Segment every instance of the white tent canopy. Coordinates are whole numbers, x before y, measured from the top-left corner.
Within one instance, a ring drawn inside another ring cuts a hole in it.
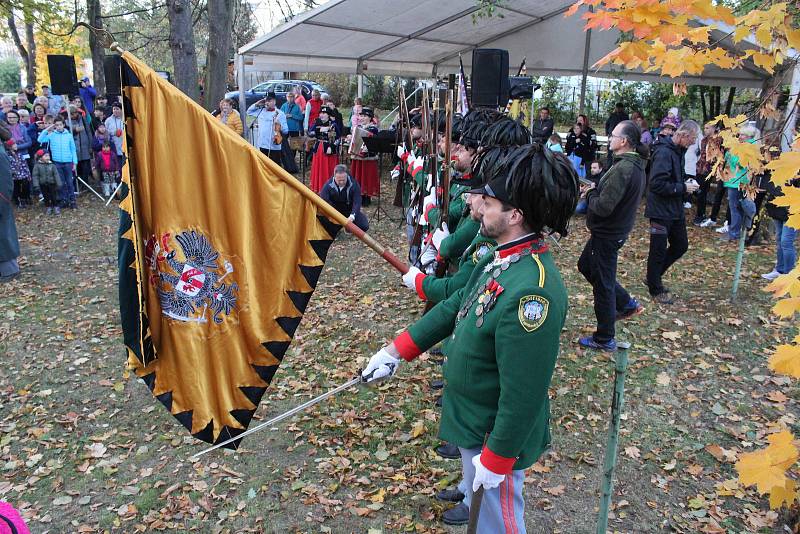
[[[530,74],[556,76],[588,75],[633,80],[662,81],[683,81],[688,83],[745,87],[760,87],[768,74],[747,60],[741,69],[726,70],[710,65],[702,76],[685,76],[677,80],[639,71],[627,71],[608,64],[595,71],[590,66],[616,47],[620,34],[617,30],[585,32],[580,14],[564,18],[564,13],[572,4],[573,0],[505,0],[492,17],[476,17],[479,8],[476,0],[330,0],[325,4],[301,14],[274,30],[239,49],[238,66],[240,73],[247,69],[270,71],[323,72],[430,77],[457,72],[461,54],[466,72],[470,73],[471,53],[474,48],[506,48],[510,55],[510,73],[514,74],[524,57]]]

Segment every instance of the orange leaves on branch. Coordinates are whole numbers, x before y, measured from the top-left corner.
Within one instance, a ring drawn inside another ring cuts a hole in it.
[[[596,68],[610,62],[631,69],[639,68],[649,72],[656,71],[670,77],[701,74],[709,64],[724,69],[739,67],[743,59],[751,58],[754,64],[772,73],[785,59],[789,47],[800,48],[800,31],[790,26],[785,2],[774,4],[767,10],[753,10],[741,17],[735,17],[731,9],[708,0],[673,0],[666,2],[651,0],[579,0],[567,11],[565,16],[574,15],[581,6],[591,6],[593,10],[582,13],[582,18],[586,20],[585,29],[607,30],[613,28],[631,36],[638,49],[647,49],[646,55],[621,53],[629,42],[621,42],[616,50],[596,63]],[[717,41],[710,43],[712,30],[717,29],[728,34],[730,25],[734,26],[732,38],[736,43],[752,36],[760,48],[742,52],[728,51]]]
[[[768,436],[769,445],[764,449],[749,453],[742,454],[736,466],[740,482],[747,486],[755,485],[760,494],[777,492],[781,496],[785,496],[787,488],[787,482],[791,480],[786,475],[786,471],[797,461],[800,456],[797,448],[793,442],[794,438],[793,434],[786,430]]]

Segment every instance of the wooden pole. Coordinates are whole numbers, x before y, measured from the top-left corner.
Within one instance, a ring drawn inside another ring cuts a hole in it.
[[[612,398],[611,421],[609,428],[607,445],[605,453],[601,491],[600,509],[596,530],[597,534],[605,534],[607,530],[609,512],[613,490],[613,482],[616,465],[621,415],[624,401],[624,384],[628,362],[627,350],[631,345],[620,341],[615,358],[614,389]]]
[[[747,236],[747,230],[746,225],[742,224],[741,233],[739,240],[735,268],[731,297],[731,303],[736,301],[740,279],[746,240]]]
[[[350,232],[402,274],[408,273],[408,266],[382,245],[373,238],[365,233],[346,217],[339,212],[304,184],[268,158],[258,152],[273,172],[287,185],[293,188],[305,198],[316,206],[318,210]],[[109,47],[125,56],[131,53],[122,50],[115,42]],[[253,146],[248,144],[249,150],[256,150]]]

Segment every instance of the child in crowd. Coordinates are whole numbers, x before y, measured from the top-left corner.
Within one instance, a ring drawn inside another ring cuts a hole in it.
[[[546,147],[552,150],[550,151],[563,153],[563,149],[561,137],[557,132],[551,135],[546,144]]]
[[[665,125],[670,124],[677,129],[680,125],[682,121],[678,107],[673,107],[668,110],[667,116],[664,117],[659,125],[663,128]]]
[[[102,146],[101,150],[96,153],[95,160],[95,167],[101,175],[102,181],[101,183],[102,187],[103,195],[108,198],[113,195],[120,181],[120,166],[115,150],[112,150],[111,141],[105,141]]]
[[[100,123],[97,127],[94,136],[92,147],[93,151],[95,154],[100,152],[102,148],[104,143],[111,142],[111,138],[104,123]]]
[[[593,160],[590,165],[590,173],[587,178],[594,183],[594,186],[597,187],[604,174],[604,169],[602,163],[598,160]],[[587,214],[588,204],[586,198],[586,192],[582,192],[575,211],[576,214]]]
[[[6,141],[6,150],[10,161],[13,183],[13,194],[12,199],[20,209],[30,205],[30,186],[31,174],[27,163],[18,149],[17,142],[13,139]]]
[[[55,166],[51,161],[49,152],[40,149],[36,154],[37,161],[34,167],[33,174],[33,186],[41,190],[48,215],[55,213],[56,215],[60,214],[59,199],[59,192],[62,185],[61,178]]]

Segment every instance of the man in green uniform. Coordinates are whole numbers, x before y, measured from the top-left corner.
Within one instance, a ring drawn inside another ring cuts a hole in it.
[[[548,389],[559,349],[559,339],[567,311],[567,292],[542,235],[546,226],[564,235],[578,196],[578,178],[567,159],[536,144],[512,149],[507,173],[493,178],[485,186],[472,192],[482,195],[483,203],[478,211],[482,235],[496,239],[498,245],[494,253],[485,257],[476,264],[467,285],[438,305],[371,358],[362,375],[367,382],[393,377],[402,360],[410,361],[436,343],[450,336],[440,437],[459,446],[462,457],[462,471],[467,491],[463,506],[469,506],[473,492],[482,485],[486,490],[478,526],[478,533],[524,532],[522,489],[525,468],[535,463],[550,442]]]

